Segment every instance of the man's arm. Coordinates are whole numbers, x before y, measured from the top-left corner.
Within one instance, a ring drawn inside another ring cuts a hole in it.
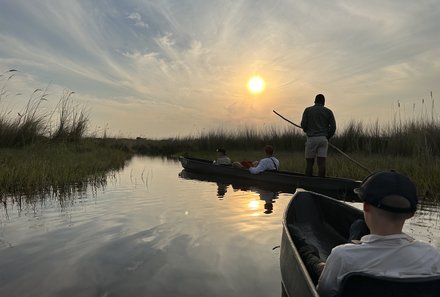
[[[257,167],[250,167],[249,170],[251,174],[256,174],[260,173],[264,171],[268,168],[267,164],[268,164],[269,159],[266,158],[259,161]]]
[[[308,117],[307,112],[308,114],[307,110],[308,112],[307,108],[306,108],[303,113],[301,122],[301,126],[304,132],[307,133],[308,127]]]
[[[336,123],[334,115],[332,111],[330,109],[329,112],[329,116],[330,114],[329,121],[329,126],[328,137],[326,138],[330,139],[333,135],[334,136],[336,129]]]
[[[334,248],[328,257],[319,279],[317,287],[317,291],[320,297],[326,297],[335,296],[339,290],[339,288],[342,278],[341,273],[343,270],[343,259],[339,254]]]

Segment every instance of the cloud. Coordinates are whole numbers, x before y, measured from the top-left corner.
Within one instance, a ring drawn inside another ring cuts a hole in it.
[[[128,19],[132,20],[134,21],[134,25],[140,27],[147,28],[149,27],[147,23],[143,21],[141,16],[140,14],[136,12],[133,12],[128,15]]]
[[[272,107],[281,107],[297,119],[318,91],[325,93],[339,120],[347,121],[354,116],[364,118],[366,113],[376,115],[378,109],[386,113],[396,97],[405,102],[431,90],[435,93],[440,70],[440,41],[437,37],[437,29],[440,24],[440,9],[435,1],[414,2],[409,0],[399,1],[313,1],[204,1],[141,1],[137,0],[97,2],[43,1],[33,2],[18,0],[2,2],[0,16],[0,69],[17,68],[31,76],[43,86],[49,82],[71,89],[89,99],[96,110],[101,106],[110,120],[113,114],[121,114],[116,102],[120,102],[141,124],[124,124],[124,131],[152,130],[150,122],[158,123],[158,118],[169,119],[168,124],[159,126],[163,135],[172,135],[189,114],[199,126],[207,127],[225,121],[231,125],[246,121],[255,125],[276,122],[270,113]],[[261,96],[253,97],[245,89],[247,78],[258,73],[266,79],[268,89]],[[155,110],[154,116],[142,117],[146,110]]]

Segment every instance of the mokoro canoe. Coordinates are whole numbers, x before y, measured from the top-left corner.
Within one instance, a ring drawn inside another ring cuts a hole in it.
[[[333,247],[347,242],[351,224],[356,220],[363,217],[362,211],[344,202],[313,192],[299,190],[294,195],[286,209],[284,217],[280,251],[280,264],[282,283],[282,296],[307,297],[319,297],[312,280],[295,244],[299,238],[305,239],[307,243],[313,245],[318,249],[321,260],[325,262]],[[440,296],[440,276],[407,278],[403,279],[369,275],[355,272],[344,279],[339,297],[356,297],[373,296],[377,297],[404,296],[408,297],[417,296]]]
[[[352,189],[358,188],[361,182],[353,179],[333,177],[327,177],[323,178],[315,176],[310,177],[301,173],[284,171],[266,171],[259,174],[251,174],[248,169],[235,168],[231,166],[220,165],[216,165],[210,160],[201,159],[181,156],[179,160],[186,171],[194,172],[202,174],[229,177],[248,180],[252,182],[256,186],[267,187],[269,184],[272,188],[275,186],[285,187],[290,187],[294,192],[296,188],[301,188],[327,194],[343,199],[351,200],[356,199]]]
[[[363,212],[344,202],[317,193],[301,190],[296,192],[287,207],[285,213],[283,220],[283,228],[281,241],[280,260],[280,264],[282,280],[282,288],[285,296],[309,297],[308,296],[318,297],[314,284],[298,252],[293,240],[295,236],[300,236],[307,239],[308,243],[315,246],[319,251],[320,257],[324,262],[334,246],[348,242],[347,241],[349,229],[353,221],[363,217]]]

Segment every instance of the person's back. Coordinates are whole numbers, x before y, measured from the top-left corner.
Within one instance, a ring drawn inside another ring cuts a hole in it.
[[[219,156],[215,162],[216,165],[231,165],[231,159],[229,157],[225,156],[220,156],[220,158]]]
[[[334,116],[332,111],[328,108],[321,104],[317,104],[308,107],[304,110],[303,117],[301,122],[301,126],[308,137],[324,136],[330,139],[334,134],[336,129],[336,125]]]
[[[440,253],[435,247],[429,244],[415,240],[403,233],[394,235],[380,236],[372,234],[364,236],[359,244],[347,244],[335,247],[326,262],[325,267],[319,281],[317,289],[321,297],[332,296],[337,293],[340,284],[345,276],[352,272],[362,272],[379,276],[385,276],[401,278],[408,277],[418,277],[429,276],[435,274],[440,274]]]
[[[250,173],[255,174],[261,173],[261,172],[269,170],[279,170],[279,167],[280,163],[278,159],[273,156],[273,147],[269,145],[265,145],[264,149],[266,156],[265,158],[261,159],[256,167],[250,167],[249,169]]]
[[[218,154],[217,158],[213,163],[216,165],[231,165],[231,159],[227,156],[226,155],[226,150],[221,148],[220,148],[216,150]]]
[[[420,277],[436,275],[440,275],[440,251],[432,245],[415,240],[402,232],[403,223],[413,215],[416,209],[417,201],[415,186],[408,178],[395,172],[381,172],[369,176],[362,184],[358,192],[359,197],[364,201],[364,212],[365,222],[371,231],[370,235],[363,236],[358,244],[347,244],[335,247],[330,254],[318,282],[317,290],[321,297],[334,296],[338,291],[343,278],[351,272],[363,272],[374,275],[402,278],[409,277]]]

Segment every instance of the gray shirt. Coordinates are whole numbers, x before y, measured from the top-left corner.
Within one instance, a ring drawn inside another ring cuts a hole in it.
[[[316,104],[305,109],[302,117],[301,126],[303,130],[307,135],[309,137],[320,136],[324,136],[330,139],[334,134],[336,130],[336,124],[334,116],[332,111],[328,108],[321,104],[316,103]]]

